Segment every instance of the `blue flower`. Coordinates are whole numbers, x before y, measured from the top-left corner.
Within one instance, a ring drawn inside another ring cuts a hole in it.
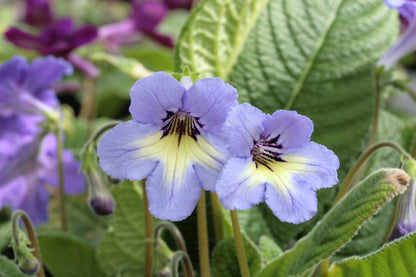
[[[317,212],[317,202],[315,191],[321,188],[328,188],[338,183],[337,172],[339,161],[335,154],[322,145],[309,141],[313,130],[313,122],[308,118],[298,114],[294,111],[279,110],[271,115],[265,114],[256,108],[248,104],[241,104],[231,110],[225,124],[224,129],[227,145],[232,157],[227,161],[216,186],[216,190],[220,200],[224,207],[230,210],[250,208],[264,201],[280,220],[297,224],[310,219]]]
[[[384,66],[386,70],[390,69],[394,64],[406,55],[410,53],[416,49],[416,2],[411,0],[384,0],[385,4],[390,8],[397,9],[400,15],[403,20],[406,27],[403,33],[396,43],[392,46],[390,48],[385,54],[377,63],[378,66]]]
[[[183,220],[191,214],[201,194],[202,189],[215,191],[215,184],[218,176],[226,159],[226,151],[223,147],[220,130],[230,108],[237,104],[237,93],[235,89],[218,78],[210,78],[199,80],[192,86],[189,81],[189,77],[183,77],[180,82],[163,72],[159,72],[136,82],[130,92],[131,98],[130,112],[134,120],[118,125],[103,136],[98,146],[98,154],[102,169],[112,177],[120,179],[141,180],[147,178],[146,189],[149,202],[149,210],[157,218],[174,221]]]
[[[55,82],[61,79],[64,75],[72,72],[72,67],[62,59],[50,57],[36,59],[30,64],[22,57],[16,57],[0,65],[0,200],[0,208],[11,206],[13,210],[22,209],[27,212],[35,224],[40,224],[46,221],[48,216],[47,210],[49,199],[49,193],[46,189],[47,185],[58,186],[56,139],[52,134],[47,134],[39,125],[49,120],[59,120],[59,102],[54,91],[49,87]],[[78,173],[79,164],[74,158],[70,151],[65,150],[63,155],[65,186],[66,192],[71,194],[80,193],[84,190],[84,183],[83,176]]]

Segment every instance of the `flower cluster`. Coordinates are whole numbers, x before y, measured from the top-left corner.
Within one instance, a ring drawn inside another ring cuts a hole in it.
[[[20,209],[25,210],[36,225],[45,222],[48,216],[47,209],[49,196],[47,185],[58,187],[58,179],[57,144],[56,137],[48,132],[48,124],[60,120],[59,103],[54,91],[49,86],[72,72],[72,67],[64,60],[51,57],[37,58],[30,65],[23,57],[16,57],[0,65],[0,120],[1,124],[0,135],[0,208],[11,206],[13,210]],[[66,192],[72,194],[81,193],[84,189],[84,181],[82,175],[78,174],[79,165],[69,150],[64,150],[63,157]]]
[[[190,215],[200,197],[202,189],[217,193],[223,206],[228,209],[247,209],[265,200],[277,217],[283,221],[299,223],[309,219],[316,213],[317,207],[316,190],[337,184],[338,157],[324,146],[309,141],[313,128],[311,120],[292,111],[280,110],[269,116],[249,104],[237,104],[237,90],[216,77],[198,80],[194,85],[191,77],[185,75],[178,81],[165,73],[159,72],[136,82],[130,92],[131,98],[130,112],[134,120],[120,124],[104,135],[98,146],[98,153],[102,169],[111,176],[120,179],[141,180],[146,178],[146,189],[149,200],[149,210],[157,218],[175,221],[182,220]]]

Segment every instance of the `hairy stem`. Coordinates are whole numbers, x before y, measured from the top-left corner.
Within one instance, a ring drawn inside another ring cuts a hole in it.
[[[236,210],[231,210],[230,212],[232,223],[235,240],[236,249],[237,253],[238,259],[241,275],[243,277],[250,277],[250,275],[246,257],[245,253],[244,246],[239,224],[238,215]]]
[[[213,213],[214,223],[214,227],[216,242],[222,241],[223,237],[223,228],[222,224],[221,205],[219,199],[216,193],[211,193],[211,204]]]
[[[198,231],[199,250],[200,268],[200,277],[211,277],[210,270],[209,256],[208,233],[207,224],[205,196],[205,192],[206,191],[202,190],[201,197],[198,202],[197,209]]]
[[[34,249],[33,254],[38,261],[40,266],[38,271],[37,273],[37,277],[45,277],[45,273],[43,269],[40,253],[35,231],[29,217],[28,216],[23,210],[16,210],[12,215],[12,233],[14,237],[14,239],[17,243],[19,241],[18,234],[19,225],[19,221],[21,218],[23,222],[30,241],[31,243],[30,248]]]
[[[63,156],[63,147],[61,129],[58,125],[58,127],[56,132],[57,146],[57,156],[58,162],[59,194],[59,202],[60,212],[61,226],[62,230],[66,231],[67,229],[67,218],[65,202],[65,192],[64,177]]]
[[[153,218],[148,209],[148,200],[145,185],[146,180],[143,180],[142,183],[143,192],[143,196],[145,224],[145,272],[144,276],[147,277],[152,277],[153,251]]]

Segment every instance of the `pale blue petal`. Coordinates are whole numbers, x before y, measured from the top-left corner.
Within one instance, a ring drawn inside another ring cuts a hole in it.
[[[161,124],[163,119],[166,118],[168,111],[172,112],[176,112],[183,107],[182,99],[186,89],[175,79],[171,76],[163,72],[158,72],[139,80],[134,84],[130,92],[131,99],[130,112],[132,115],[134,120],[143,123],[148,123]]]
[[[3,93],[3,89],[8,89],[8,85],[11,83],[15,84],[21,81],[22,81],[25,76],[26,71],[29,66],[28,62],[27,61],[24,57],[19,56],[15,56],[10,60],[0,65],[0,84],[1,82],[2,86],[0,89],[0,94]]]
[[[411,22],[405,32],[393,46],[389,48],[389,49],[381,59],[377,62],[377,66],[384,66],[386,70],[390,69],[393,65],[406,55],[416,50],[416,21]]]
[[[181,170],[185,170],[183,179],[180,181],[174,178],[170,178],[168,175],[164,164],[160,162],[154,171],[149,177],[146,182],[146,190],[149,203],[149,211],[153,216],[162,220],[178,221],[183,220],[191,214],[195,207],[201,195],[202,188],[200,182],[191,166]]]
[[[243,103],[232,108],[227,118],[223,131],[227,146],[232,156],[243,157],[247,157],[251,156],[251,150],[254,146],[254,142],[259,140],[263,129],[261,122],[267,117],[263,112],[247,103]]]
[[[97,155],[98,153],[101,168],[109,175],[114,178],[121,179],[140,180],[148,177],[155,167],[157,162],[157,160],[143,156],[140,151],[140,147],[136,143],[138,140],[150,137],[159,131],[153,124],[143,124],[133,121],[129,121],[125,123],[121,123],[104,135],[98,145]]]
[[[220,176],[216,186],[216,192],[222,205],[227,209],[231,210],[240,209],[248,209],[264,201],[265,197],[265,180],[260,175],[256,174],[256,166],[250,158],[231,158],[226,164]]]
[[[289,186],[283,187],[269,182],[266,187],[265,200],[266,203],[272,211],[274,215],[282,221],[297,224],[301,223],[310,219],[317,213],[317,199],[315,193],[312,189],[305,186],[301,187],[294,186],[290,187]]]
[[[339,160],[335,154],[324,146],[313,142],[309,142],[304,147],[298,148],[285,149],[282,159],[286,161],[286,163],[279,163],[283,166],[292,165],[292,170],[288,171],[292,176],[292,181],[296,184],[305,184],[305,186],[314,190],[331,187],[338,183],[337,172],[339,165]]]
[[[219,78],[208,78],[197,81],[189,90],[186,91],[183,99],[184,105],[184,111],[189,112],[194,118],[198,118],[198,122],[202,124],[204,130],[210,132],[218,132],[224,122],[231,107],[237,105],[238,94],[236,89]]]
[[[403,5],[407,2],[409,1],[407,0],[383,0],[386,5],[390,8],[397,8]]]
[[[270,116],[268,116],[266,120],[263,121],[264,132],[261,134],[270,138],[269,139],[278,137],[279,135],[278,144],[282,144],[283,148],[292,147],[298,147],[302,146],[310,140],[311,135],[313,131],[313,123],[308,117],[301,115],[294,111],[278,110]]]

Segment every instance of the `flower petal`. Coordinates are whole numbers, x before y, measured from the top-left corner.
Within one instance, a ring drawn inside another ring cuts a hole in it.
[[[11,43],[18,47],[40,51],[44,46],[39,37],[37,37],[29,33],[20,30],[20,29],[14,27],[10,27],[4,34],[5,39]]]
[[[97,153],[100,159],[100,166],[106,173],[115,178],[120,179],[140,180],[148,177],[155,167],[157,162],[157,160],[145,155],[141,150],[141,147],[151,146],[153,144],[160,141],[160,135],[153,135],[159,131],[153,124],[143,124],[133,121],[127,121],[129,122],[119,124],[103,136],[98,145]],[[136,144],[138,140],[141,144]]]
[[[231,158],[226,164],[222,173],[221,174],[216,186],[216,191],[221,203],[225,208],[230,210],[239,209],[248,209],[264,201],[265,185],[265,178],[259,174],[256,174],[256,166],[250,158],[242,159],[244,158]]]
[[[56,82],[61,80],[64,75],[68,75],[72,74],[72,66],[67,62],[63,59],[50,56],[34,59],[27,71],[27,76],[24,82],[24,87],[30,92],[36,96],[51,85]]]
[[[139,80],[134,84],[130,92],[131,98],[130,112],[132,115],[134,120],[143,123],[151,123],[160,124],[167,114],[167,111],[175,112],[182,108],[182,98],[185,92],[185,88],[175,79],[171,76],[163,72],[158,72]]]
[[[188,90],[186,91],[183,99],[185,111],[189,112],[193,117],[198,118],[198,122],[202,124],[205,131],[214,132],[218,132],[224,122],[231,107],[237,105],[238,94],[236,89],[219,78],[207,78],[198,81]]]
[[[24,57],[19,56],[15,56],[10,60],[1,64],[0,67],[0,84],[1,82],[2,86],[0,89],[0,93],[3,93],[4,87],[4,86],[10,84],[8,83],[12,83],[15,84],[20,82],[25,76],[26,71],[29,66],[29,65],[27,61]]]
[[[311,141],[305,147],[288,149],[281,158],[287,162],[280,165],[286,167],[292,171],[293,181],[297,183],[303,183],[314,190],[331,187],[338,183],[337,170],[339,167],[339,160],[335,154],[324,146]]]
[[[269,116],[263,122],[264,131],[263,134],[272,138],[279,136],[278,142],[285,148],[290,147],[298,147],[302,146],[310,140],[311,135],[313,131],[313,123],[308,117],[301,115],[294,111],[279,110]]]
[[[27,192],[23,201],[14,207],[14,209],[21,209],[25,211],[29,216],[31,220],[34,225],[40,225],[48,220],[48,210],[49,194],[43,184],[37,179],[31,179],[27,178],[26,185],[28,188]]]
[[[227,147],[228,147],[233,156],[243,157],[247,157],[251,156],[251,150],[254,145],[254,141],[258,141],[263,130],[261,123],[266,117],[264,113],[255,107],[247,103],[235,106],[231,109],[225,123],[223,131]]]
[[[282,221],[297,224],[301,223],[310,219],[314,216],[317,211],[317,199],[314,191],[310,188],[306,186],[283,186],[280,184],[272,183],[268,183],[266,187],[265,200],[266,203],[272,211],[274,215]]]
[[[146,182],[146,189],[149,202],[149,210],[151,214],[157,218],[164,220],[179,221],[188,217],[194,209],[201,195],[201,185],[191,165],[184,169],[184,177],[181,182],[169,175],[169,171],[161,161]]]

